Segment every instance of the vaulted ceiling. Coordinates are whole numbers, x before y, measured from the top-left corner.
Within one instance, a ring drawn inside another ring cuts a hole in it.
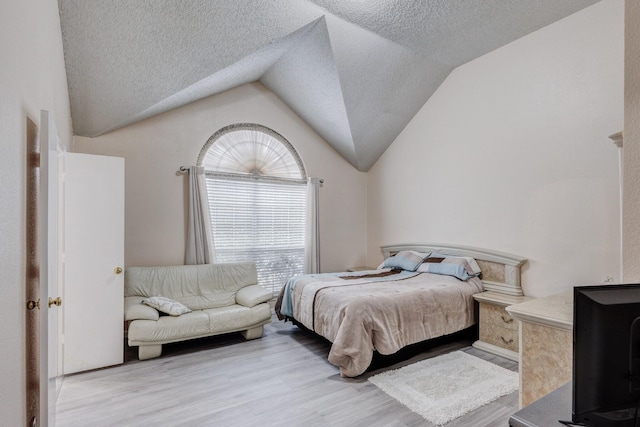
[[[59,0],[59,5],[74,132],[82,136],[97,136],[149,117],[249,82],[260,81],[280,98],[357,169],[367,171],[376,161],[454,68],[594,3],[599,0],[185,0]]]

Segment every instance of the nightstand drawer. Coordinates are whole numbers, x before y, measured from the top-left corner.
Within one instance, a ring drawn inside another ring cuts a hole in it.
[[[489,324],[513,330],[517,332],[518,328],[517,321],[510,316],[503,307],[497,305],[480,303],[480,324]]]
[[[516,352],[518,352],[519,346],[519,342],[518,331],[508,328],[489,323],[482,323],[481,321],[479,335],[480,340],[490,344]]]

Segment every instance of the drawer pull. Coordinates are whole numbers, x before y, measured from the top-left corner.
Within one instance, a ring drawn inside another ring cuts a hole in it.
[[[509,324],[513,322],[515,320],[512,318],[508,319],[503,316],[505,315],[501,315],[501,319],[502,319],[504,323]]]
[[[514,342],[513,338],[512,338],[508,340],[506,340],[502,335],[501,338],[504,344],[510,344]]]

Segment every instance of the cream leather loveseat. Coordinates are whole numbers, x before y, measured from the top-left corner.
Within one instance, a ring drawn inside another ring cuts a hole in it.
[[[247,339],[261,338],[263,331],[263,325],[271,322],[271,310],[268,302],[273,294],[256,285],[258,279],[254,263],[235,263],[233,264],[216,264],[146,267],[129,267],[125,272],[124,307],[125,321],[130,321],[128,329],[128,346],[139,346],[138,354],[140,360],[148,359],[160,356],[162,352],[162,344],[238,331]],[[187,306],[191,312],[177,316],[163,315],[157,310],[143,303],[143,298],[160,296],[172,299]]]

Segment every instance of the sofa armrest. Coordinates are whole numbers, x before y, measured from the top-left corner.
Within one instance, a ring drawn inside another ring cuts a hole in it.
[[[257,305],[261,303],[267,302],[273,298],[273,294],[257,285],[249,285],[238,290],[236,294],[236,302],[239,304],[250,308]]]
[[[138,296],[124,298],[124,321],[137,320],[159,320],[159,312],[154,308],[142,303],[144,297]]]

